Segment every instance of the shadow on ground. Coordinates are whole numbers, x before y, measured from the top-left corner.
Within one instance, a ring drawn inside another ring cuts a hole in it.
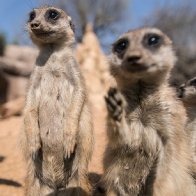
[[[4,156],[0,156],[0,162],[3,162],[5,158]]]
[[[0,177],[0,185],[5,185],[17,187],[22,187],[22,185],[21,184],[17,182],[12,180],[2,179]]]
[[[88,177],[93,187],[93,196],[104,196],[105,194],[104,188],[103,190],[100,182],[101,176],[101,175],[94,173],[90,173],[89,172]],[[58,193],[56,192],[51,193],[46,196],[65,196],[63,195],[70,196],[84,196],[89,195],[80,187],[74,187],[72,188],[73,187],[69,188],[65,189],[67,190],[63,189],[58,191]]]
[[[93,189],[93,196],[103,196],[105,195],[105,191],[103,187],[103,185],[101,181],[101,179],[102,175],[95,173],[89,173],[88,176],[90,182],[91,182]]]

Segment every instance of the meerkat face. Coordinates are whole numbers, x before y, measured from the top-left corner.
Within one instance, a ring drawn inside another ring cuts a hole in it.
[[[181,98],[184,103],[190,105],[195,105],[196,107],[196,77],[192,78],[192,79],[188,81],[184,84],[179,87],[178,94],[179,98]]]
[[[66,41],[70,42],[74,41],[74,30],[73,25],[71,19],[63,10],[52,7],[45,7],[43,8],[34,9],[29,15],[28,28],[28,30],[31,38],[34,43],[37,44],[41,43],[42,44],[47,44]]]
[[[112,46],[112,53],[109,58],[111,66],[111,71],[114,76],[121,75],[124,77],[128,76],[141,78],[146,76],[150,74],[157,74],[158,72],[162,72],[170,70],[173,66],[175,64],[176,58],[172,48],[172,43],[170,39],[163,33],[159,29],[153,28],[145,28],[131,31],[121,36]]]

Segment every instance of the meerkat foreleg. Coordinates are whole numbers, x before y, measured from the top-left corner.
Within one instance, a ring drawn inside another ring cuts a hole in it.
[[[139,119],[135,119],[132,123],[128,123],[126,117],[126,110],[127,104],[123,96],[118,90],[114,88],[110,88],[109,92],[107,97],[105,97],[108,113],[109,122],[112,126],[108,126],[114,130],[108,134],[112,137],[113,133],[114,134],[119,136],[119,142],[133,146],[138,146],[136,147],[143,146],[142,142],[148,144],[150,149],[154,152],[157,151],[157,145],[160,145],[160,140],[157,140],[157,133],[152,127],[145,128]],[[155,138],[153,143],[152,145],[152,139],[150,138]],[[133,137],[130,137],[130,133],[131,135]]]
[[[79,87],[77,88],[76,88],[73,94],[73,98],[71,102],[69,110],[67,116],[65,124],[64,133],[64,142],[65,158],[70,158],[70,157],[74,150],[76,142],[77,133],[79,130],[79,121],[81,113],[84,103],[84,94],[83,90]]]
[[[27,139],[28,149],[31,155],[33,160],[35,160],[38,154],[39,150],[41,147],[40,133],[39,129],[38,120],[38,112],[36,108],[30,107],[25,111],[24,117],[25,131]]]
[[[125,115],[126,111],[125,112],[126,102],[125,100],[119,91],[115,88],[110,88],[108,92],[108,96],[106,97],[105,97],[107,109],[108,109],[109,123],[113,124],[111,125],[113,126],[109,126],[113,128],[111,135],[115,134],[119,135],[120,138],[126,141],[120,141],[122,142],[126,142],[127,138],[129,138],[129,127],[126,121]]]

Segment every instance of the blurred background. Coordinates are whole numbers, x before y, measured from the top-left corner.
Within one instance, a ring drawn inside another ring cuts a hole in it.
[[[45,5],[50,5],[59,7],[65,10],[72,16],[76,29],[77,42],[81,42],[84,35],[87,24],[92,24],[93,30],[97,36],[104,52],[108,53],[110,50],[111,43],[122,33],[134,28],[144,26],[156,26],[160,28],[165,32],[173,39],[179,60],[174,73],[182,72],[181,75],[174,75],[171,81],[172,85],[178,85],[188,78],[193,77],[196,71],[195,64],[196,43],[195,45],[196,35],[196,0],[135,0],[112,0],[108,1],[102,0],[17,0],[0,1],[0,55],[3,55],[3,51],[6,44],[23,45],[27,45],[32,46],[31,42],[25,29],[25,26],[28,19],[28,13],[34,8]]]
[[[105,128],[104,123],[106,113],[103,98],[109,86],[114,83],[108,71],[108,66],[106,56],[110,51],[112,42],[120,35],[130,29],[146,26],[153,26],[158,27],[171,37],[178,57],[178,61],[171,75],[170,82],[172,86],[177,87],[192,77],[196,76],[196,0],[16,0],[1,0],[0,3],[0,196],[22,195],[25,172],[25,165],[21,157],[21,154],[17,147],[17,139],[20,134],[22,119],[22,112],[24,105],[26,90],[35,59],[38,52],[29,39],[26,29],[26,24],[29,12],[34,8],[46,5],[56,6],[65,10],[71,16],[76,28],[76,36],[77,40],[76,49],[76,56],[85,77],[94,116],[95,132],[98,141],[95,147],[95,153],[89,170],[99,175],[102,171],[101,161],[105,143]]]

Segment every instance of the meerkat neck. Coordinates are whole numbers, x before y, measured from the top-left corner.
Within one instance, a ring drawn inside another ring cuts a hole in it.
[[[50,58],[55,55],[55,58],[65,56],[63,57],[68,56],[73,56],[74,54],[74,46],[70,47],[70,45],[61,45],[47,44],[49,45],[45,45],[41,47],[39,47],[40,51],[39,49],[39,54],[36,60],[36,65],[40,66],[44,66],[48,60]]]
[[[167,70],[163,70],[163,71],[156,74],[149,74],[151,73],[144,75],[146,76],[139,77],[132,75],[134,76],[122,77],[121,75],[117,76],[115,76],[115,78],[119,88],[122,89],[129,89],[138,88],[138,86],[142,86],[143,88],[156,89],[164,85],[169,85],[169,80],[170,72]]]
[[[66,50],[64,49],[68,50],[66,49],[72,50],[74,49],[74,45],[75,43],[71,41],[70,42],[54,43],[46,44],[38,45],[38,47],[41,53],[43,50],[43,52],[47,51],[51,51],[53,52],[55,51]]]
[[[128,80],[128,81],[125,79],[121,80],[117,80],[118,87],[123,91],[128,90],[128,91],[131,90],[135,89],[137,91],[141,89],[142,90],[147,91],[151,91],[159,89],[157,88],[162,88],[162,86],[164,86],[168,85],[168,81],[167,80],[157,81],[152,80],[154,79],[150,80],[151,79],[147,80],[140,79],[134,80]]]
[[[169,85],[166,83],[156,84],[158,83],[145,83],[147,82],[140,80],[138,80],[133,83],[127,85],[127,84],[118,84],[119,89],[125,97],[125,98],[131,102],[133,102],[136,104],[140,105],[147,97],[151,97],[152,98],[151,100],[155,99],[152,97],[157,97],[157,94],[162,91],[164,91],[165,87]],[[156,96],[153,95],[155,95],[156,93]],[[158,100],[153,100],[156,101]],[[160,95],[161,97],[161,94]]]

